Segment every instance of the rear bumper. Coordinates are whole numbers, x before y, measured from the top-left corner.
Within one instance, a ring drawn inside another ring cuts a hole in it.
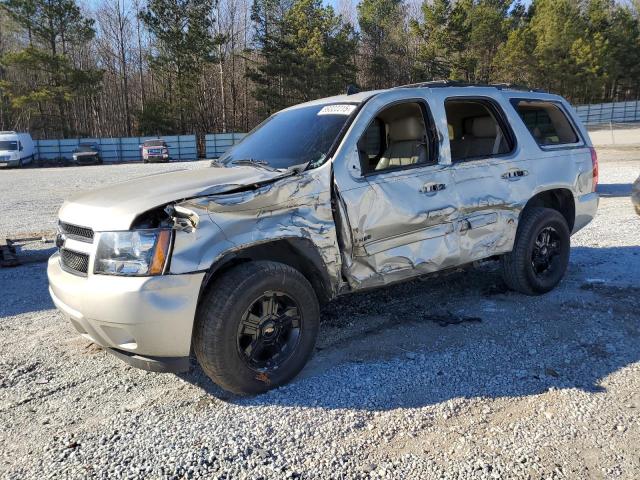
[[[592,221],[596,215],[599,202],[599,197],[597,193],[593,192],[580,196],[575,199],[575,218],[574,227],[572,233],[575,233]]]
[[[56,306],[70,321],[77,331],[87,338],[136,366],[156,371],[176,371],[175,368],[188,366],[193,325],[198,297],[204,273],[147,277],[122,277],[102,275],[77,276],[62,270],[57,253],[48,260],[49,292]]]

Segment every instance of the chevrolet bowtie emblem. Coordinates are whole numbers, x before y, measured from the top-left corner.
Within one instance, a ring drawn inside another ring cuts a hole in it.
[[[59,232],[56,236],[55,243],[57,248],[62,248],[64,245],[66,238],[64,234],[60,233]]]

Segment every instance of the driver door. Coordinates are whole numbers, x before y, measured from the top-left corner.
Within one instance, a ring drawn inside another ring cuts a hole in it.
[[[439,163],[437,136],[426,101],[422,99],[401,100],[382,103],[377,98],[361,112],[357,121],[361,124],[352,132],[353,149],[341,166],[337,165],[335,178],[342,236],[348,240],[343,243],[343,273],[354,289],[391,283],[456,265],[460,255],[459,238],[457,230],[458,202],[449,165]]]

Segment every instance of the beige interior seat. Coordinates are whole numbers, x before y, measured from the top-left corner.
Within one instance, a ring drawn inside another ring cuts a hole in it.
[[[505,152],[506,144],[500,128],[496,121],[489,115],[485,116],[470,118],[465,120],[465,130],[467,133],[461,139],[451,143],[452,157],[455,159],[478,157],[500,154]]]
[[[384,153],[378,162],[375,169],[379,170],[418,163],[425,163],[427,160],[427,150],[425,145],[426,133],[425,127],[422,118],[411,116],[395,120],[388,124],[388,146]]]

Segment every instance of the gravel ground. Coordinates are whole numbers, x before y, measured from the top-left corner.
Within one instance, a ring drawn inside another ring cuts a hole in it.
[[[0,477],[7,478],[509,478],[638,478],[640,471],[640,283],[640,222],[629,201],[630,184],[640,172],[640,150],[601,150],[601,205],[597,220],[573,237],[572,257],[567,277],[556,290],[542,297],[527,297],[506,291],[493,263],[477,269],[338,299],[323,309],[323,323],[315,358],[292,384],[255,398],[236,398],[216,388],[195,364],[187,375],[155,374],[133,369],[77,336],[70,325],[56,313],[47,294],[44,264],[37,263],[0,271]],[[0,228],[10,235],[33,233],[33,224],[50,230],[60,201],[68,192],[178,165],[123,165],[112,166],[0,172],[0,194],[5,212],[0,219]],[[203,164],[179,164],[191,168]]]
[[[34,225],[38,225],[36,233],[55,231],[57,212],[64,200],[79,192],[130,179],[175,170],[207,167],[209,161],[161,163],[144,164],[140,163],[103,165],[74,167],[12,169],[0,169],[0,197],[3,209],[6,213],[0,216],[0,239],[8,235],[15,237],[34,233]]]

